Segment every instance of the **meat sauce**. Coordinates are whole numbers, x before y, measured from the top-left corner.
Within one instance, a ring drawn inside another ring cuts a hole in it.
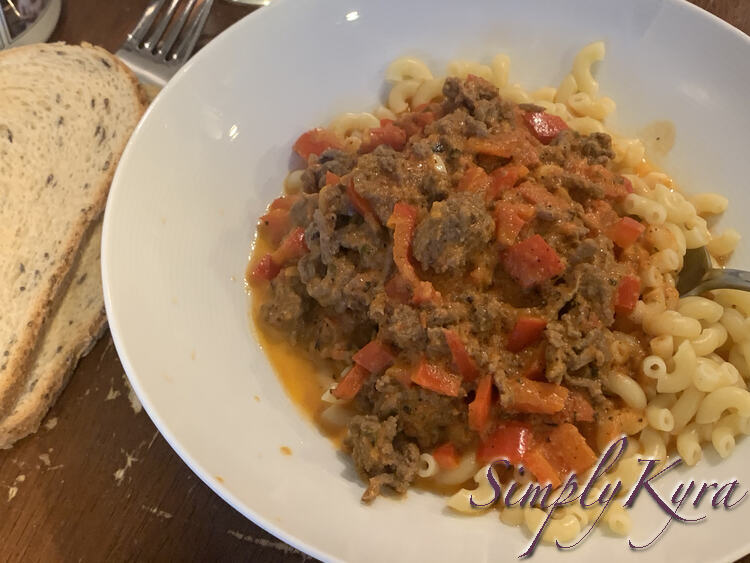
[[[302,193],[277,198],[260,221],[258,242],[247,272],[253,298],[253,315],[261,343],[293,399],[331,435],[341,435],[325,425],[326,404],[319,399],[332,381],[334,394],[351,414],[342,444],[368,483],[363,499],[374,499],[384,486],[402,494],[415,482],[421,453],[430,453],[446,468],[471,451],[482,464],[500,455],[525,464],[538,480],[557,483],[568,470],[582,471],[592,463],[599,448],[620,433],[634,434],[646,425],[641,412],[628,408],[603,388],[602,379],[614,372],[637,378],[647,339],[627,318],[641,292],[637,271],[653,250],[643,240],[644,225],[624,214],[620,204],[630,190],[629,182],[616,172],[609,135],[580,135],[537,107],[502,101],[493,85],[473,76],[467,80],[446,79],[443,100],[368,131],[356,152],[326,130],[316,129],[302,135],[294,148],[306,161]],[[629,354],[612,356],[615,343],[629,347]]]

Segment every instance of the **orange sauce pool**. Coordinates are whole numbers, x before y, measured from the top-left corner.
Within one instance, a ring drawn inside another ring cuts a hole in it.
[[[261,257],[272,249],[263,237],[257,236],[248,266],[245,279],[249,298],[249,313],[252,329],[285,391],[300,412],[318,428],[320,432],[330,440],[336,448],[341,449],[346,432],[346,427],[333,424],[323,417],[323,412],[329,405],[320,399],[327,387],[325,374],[334,374],[336,368],[329,362],[315,358],[302,348],[294,346],[279,332],[265,323],[260,313],[261,306],[269,297],[270,289],[268,285],[248,284],[249,274]],[[472,488],[476,485],[471,481],[458,485],[446,485],[437,483],[431,479],[417,478],[412,487],[445,496],[450,496],[462,488]],[[282,448],[282,454],[288,455]]]
[[[332,376],[336,368],[329,362],[315,358],[302,348],[292,345],[283,335],[263,321],[260,312],[262,304],[267,301],[270,291],[268,284],[260,285],[247,283],[252,268],[270,248],[267,242],[261,237],[257,237],[246,274],[246,284],[250,301],[250,313],[251,325],[260,345],[270,362],[285,391],[304,416],[314,423],[318,429],[338,447],[341,447],[346,429],[332,424],[320,416],[328,405],[320,399],[326,389],[326,375]]]

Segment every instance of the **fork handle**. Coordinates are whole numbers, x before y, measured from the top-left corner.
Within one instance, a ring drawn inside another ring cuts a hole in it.
[[[704,292],[717,289],[735,289],[739,290],[750,291],[750,272],[741,270],[731,269],[711,269],[704,275],[699,284],[691,290],[687,292],[682,296],[699,295]]]

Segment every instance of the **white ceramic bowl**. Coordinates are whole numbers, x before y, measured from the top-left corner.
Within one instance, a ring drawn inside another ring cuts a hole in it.
[[[750,39],[741,33],[690,4],[674,0],[482,0],[443,2],[435,0],[331,0],[324,2],[281,0],[241,21],[199,53],[159,95],[130,141],[116,174],[106,212],[102,260],[107,311],[115,343],[132,385],[160,431],[191,468],[232,506],[277,536],[322,559],[357,561],[486,561],[517,557],[529,541],[521,531],[500,525],[494,512],[488,517],[462,518],[449,513],[440,497],[415,491],[402,501],[379,499],[370,507],[359,503],[362,487],[347,460],[303,417],[287,397],[249,328],[243,276],[257,218],[278,193],[291,161],[291,145],[299,133],[342,112],[372,109],[384,91],[384,69],[393,58],[405,54],[418,54],[439,70],[454,57],[487,60],[500,51],[513,56],[512,79],[530,88],[560,82],[576,51],[591,40],[605,39],[608,54],[598,73],[602,91],[618,101],[617,126],[630,133],[655,119],[671,119],[677,126],[677,143],[666,165],[687,191],[716,190],[729,196],[733,204],[722,221],[750,235],[745,213],[750,200],[747,190],[747,135],[750,125],[745,96],[750,89]],[[728,513],[703,504],[706,521],[696,525],[673,524],[660,541],[647,551],[631,552],[626,541],[598,531],[574,550],[538,549],[536,559],[616,560],[681,561],[729,560],[750,551],[747,502]],[[661,481],[661,491],[669,492],[675,479],[739,480],[744,492],[750,484],[750,443],[743,441],[733,457],[722,463],[709,451],[701,464]],[[659,531],[667,519],[644,494],[633,511],[633,542],[645,543]],[[745,244],[734,263],[750,266]],[[281,456],[280,446],[291,447],[293,456]]]

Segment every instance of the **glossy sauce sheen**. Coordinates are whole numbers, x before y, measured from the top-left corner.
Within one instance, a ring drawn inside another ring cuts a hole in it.
[[[333,426],[320,416],[328,405],[320,400],[327,387],[324,374],[332,372],[333,367],[327,362],[316,359],[293,345],[265,322],[260,314],[260,307],[268,298],[270,292],[268,286],[250,285],[247,281],[252,268],[271,247],[260,235],[256,240],[246,274],[246,285],[248,289],[251,324],[259,343],[277,376],[281,381],[285,391],[298,409],[308,418],[315,423],[317,428],[337,446],[341,446],[345,433],[345,428]]]

